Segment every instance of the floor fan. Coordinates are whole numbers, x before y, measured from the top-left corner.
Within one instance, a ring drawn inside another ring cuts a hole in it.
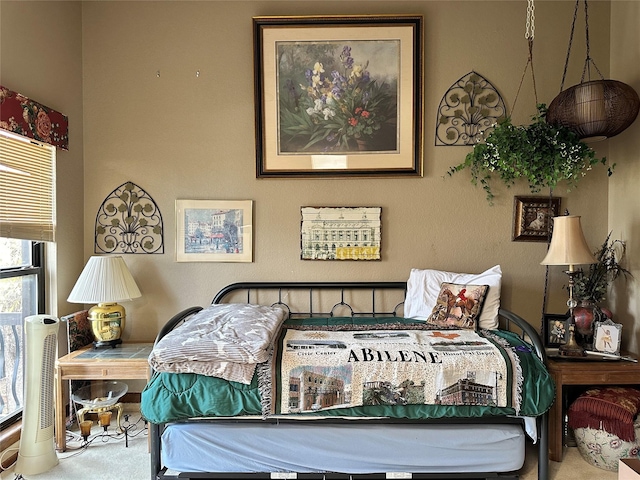
[[[16,474],[33,475],[46,472],[59,463],[55,450],[54,441],[54,368],[57,350],[57,339],[59,322],[57,318],[45,315],[33,315],[25,318],[25,332],[26,348],[25,373],[24,384],[25,400],[22,419],[22,428],[19,451],[17,462],[14,470]]]

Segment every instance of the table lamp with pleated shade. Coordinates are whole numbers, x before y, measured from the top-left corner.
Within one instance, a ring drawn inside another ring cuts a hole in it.
[[[558,265],[569,267],[565,273],[569,276],[569,299],[567,303],[570,314],[569,337],[566,343],[559,347],[559,354],[569,356],[585,356],[584,349],[578,345],[575,339],[575,320],[573,316],[573,311],[577,303],[573,295],[575,276],[581,272],[575,269],[575,265],[591,264],[598,263],[596,259],[589,248],[583,233],[579,216],[571,215],[553,217],[553,233],[547,254],[541,263],[543,265]]]
[[[95,339],[94,343],[95,347],[104,346],[109,346],[113,347],[122,342],[121,336],[125,326],[126,316],[124,307],[116,303],[121,301],[130,300],[140,297],[141,293],[124,260],[121,256],[91,256],[67,299],[70,303],[97,304],[89,310],[89,319]]]

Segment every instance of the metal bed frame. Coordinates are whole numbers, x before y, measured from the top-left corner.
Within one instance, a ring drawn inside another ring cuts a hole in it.
[[[272,298],[270,304],[283,306],[289,313],[290,318],[346,316],[334,315],[335,311],[348,312],[352,317],[363,316],[391,317],[400,315],[407,287],[405,282],[241,282],[228,285],[219,291],[212,300],[212,304],[228,303],[239,299],[244,302],[266,304],[263,298]],[[449,479],[485,479],[518,480],[517,472],[504,473],[488,472],[434,474],[430,473],[414,473],[407,476],[388,476],[384,473],[376,474],[306,473],[247,473],[181,472],[177,478],[184,479],[269,479],[274,478],[331,480],[336,479],[373,479],[400,478],[444,480]],[[537,356],[545,363],[546,357],[543,343],[537,331],[521,317],[505,309],[499,309],[500,329],[512,331],[531,344]],[[149,423],[152,480],[175,479],[174,475],[168,474],[161,461],[161,435],[166,425]],[[466,418],[425,419],[421,421],[398,419],[368,420],[386,423],[400,423],[449,424],[460,423],[487,424],[510,423],[523,424],[522,420],[515,417],[480,417]],[[538,437],[538,480],[548,480],[549,471],[548,448],[548,413],[536,418]],[[159,332],[156,342],[195,313],[204,307],[190,307],[172,317]],[[370,290],[370,301],[367,309],[355,308],[345,300],[345,293]],[[309,295],[304,309],[293,310],[285,300],[290,292],[305,292]],[[393,291],[400,291],[403,299],[385,312],[380,306],[382,296]],[[339,299],[327,310],[320,309],[328,302],[318,300],[317,295],[330,293]],[[327,423],[340,423],[340,419],[326,418]],[[233,419],[237,424],[243,420]],[[247,296],[237,295],[242,291]],[[259,293],[262,298],[256,302]]]

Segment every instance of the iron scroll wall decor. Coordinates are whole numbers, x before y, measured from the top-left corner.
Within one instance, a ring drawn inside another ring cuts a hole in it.
[[[163,238],[164,232],[162,216],[160,211],[152,197],[144,190],[133,182],[125,182],[110,193],[104,200],[97,213],[95,225],[95,236],[94,253],[145,253],[149,254],[158,253],[164,253],[164,243]]]
[[[444,95],[438,108],[438,117],[436,123],[436,131],[435,146],[472,145],[484,141],[484,132],[502,119],[506,117],[506,109],[504,101],[494,86],[480,74],[471,71],[453,84]]]

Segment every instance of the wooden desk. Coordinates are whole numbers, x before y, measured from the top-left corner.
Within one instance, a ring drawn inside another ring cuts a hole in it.
[[[56,389],[55,410],[55,434],[57,449],[61,451],[66,451],[66,415],[63,394],[63,381],[68,380],[150,380],[150,370],[148,359],[152,347],[152,343],[125,343],[113,348],[104,348],[94,349],[92,345],[72,352],[58,359],[55,368]]]
[[[550,460],[559,462],[563,460],[564,428],[564,400],[566,392],[563,391],[564,387],[571,385],[597,386],[640,385],[640,363],[617,360],[599,360],[589,361],[583,360],[547,358],[547,367],[556,385],[556,398],[549,412],[549,436]],[[628,355],[636,359],[636,355]]]

